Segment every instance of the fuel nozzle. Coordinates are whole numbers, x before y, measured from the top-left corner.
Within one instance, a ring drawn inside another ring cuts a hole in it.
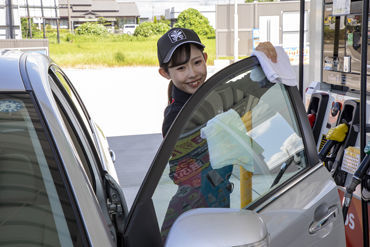
[[[315,111],[311,110],[311,113],[307,115],[311,128],[313,128],[314,125],[316,120],[316,115]]]
[[[344,220],[345,220],[351,201],[353,193],[355,190],[358,184],[360,184],[362,180],[365,176],[370,166],[370,143],[369,141],[364,149],[365,156],[361,163],[355,172],[352,178],[351,182],[346,188],[346,192],[344,196],[343,203],[343,212]]]
[[[344,141],[348,132],[348,126],[345,122],[334,127],[329,130],[326,139],[327,137],[327,141],[319,153],[319,158],[324,162],[327,155],[331,149],[335,144],[340,143]]]

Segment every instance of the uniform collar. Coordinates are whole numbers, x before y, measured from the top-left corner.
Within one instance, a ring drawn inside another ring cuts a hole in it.
[[[174,102],[178,103],[185,104],[186,101],[190,98],[191,94],[185,92],[179,89],[173,84],[172,91],[172,103]]]

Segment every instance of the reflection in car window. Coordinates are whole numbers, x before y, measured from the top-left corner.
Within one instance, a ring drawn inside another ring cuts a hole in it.
[[[61,90],[65,90],[65,92],[69,95],[65,97],[68,98],[77,110],[76,115],[80,116],[85,128],[83,129],[88,132],[86,135],[90,135],[92,141],[93,139],[94,141],[94,136],[92,132],[88,118],[88,115],[86,110],[79,100],[79,97],[76,91],[71,88],[71,86],[67,81],[63,74],[55,67],[52,67],[52,74],[50,71],[49,74],[53,77],[57,76],[57,80],[54,80],[60,88],[60,86],[62,86]],[[56,82],[60,82],[60,84],[58,83]]]
[[[233,78],[222,82],[203,99],[193,111],[172,152],[171,157],[152,198],[153,200],[163,240],[165,239],[171,226],[180,214],[190,209],[203,207],[220,207],[243,208],[260,199],[273,188],[290,178],[306,166],[306,162],[303,143],[286,87],[280,84],[272,84],[266,78],[260,66],[256,66],[251,70],[238,74]]]
[[[78,154],[78,156],[83,166],[85,172],[89,180],[92,187],[93,187],[94,191],[96,191],[96,187],[95,183],[92,169],[90,164],[89,164],[87,156],[84,150],[84,149],[83,145],[79,139],[79,137],[72,126],[71,120],[70,120],[65,112],[65,109],[63,108],[61,103],[60,103],[58,98],[54,95],[54,97],[56,100],[59,111],[66,126],[69,134],[72,140],[74,146]]]
[[[0,211],[1,233],[0,245],[15,246],[29,244],[36,246],[79,246],[83,245],[73,210],[59,169],[57,165],[37,113],[29,96],[25,94],[4,95],[0,94]]]

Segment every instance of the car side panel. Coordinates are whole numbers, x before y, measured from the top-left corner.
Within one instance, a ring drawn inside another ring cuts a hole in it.
[[[345,246],[344,223],[336,185],[329,173],[321,163],[316,170],[290,188],[282,195],[278,199],[273,201],[260,211],[260,215],[266,223],[271,239],[271,246],[324,246]],[[331,224],[314,234],[309,233],[310,224],[315,221],[315,217],[319,217],[317,210],[319,206],[324,208],[336,206],[339,211],[333,223]]]

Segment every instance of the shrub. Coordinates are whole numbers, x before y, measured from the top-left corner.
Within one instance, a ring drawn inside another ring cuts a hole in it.
[[[71,33],[67,33],[65,36],[65,41],[73,43],[71,42],[74,42],[75,36],[75,35]]]
[[[197,10],[192,8],[182,11],[179,15],[177,21],[174,26],[177,27],[186,28],[194,30],[198,35],[210,37],[214,37],[215,35],[215,31],[213,27],[209,24],[209,20],[204,16]]]
[[[134,36],[149,37],[155,35],[159,35],[163,34],[169,30],[170,28],[167,24],[159,22],[155,23],[151,22],[146,22],[142,23],[135,29]]]
[[[106,35],[108,32],[106,28],[101,24],[86,22],[75,29],[75,33],[79,35],[98,35],[96,36]]]
[[[118,51],[119,52],[115,52],[114,55],[114,60],[119,63],[122,62],[126,61],[125,60],[125,56],[122,52]]]

